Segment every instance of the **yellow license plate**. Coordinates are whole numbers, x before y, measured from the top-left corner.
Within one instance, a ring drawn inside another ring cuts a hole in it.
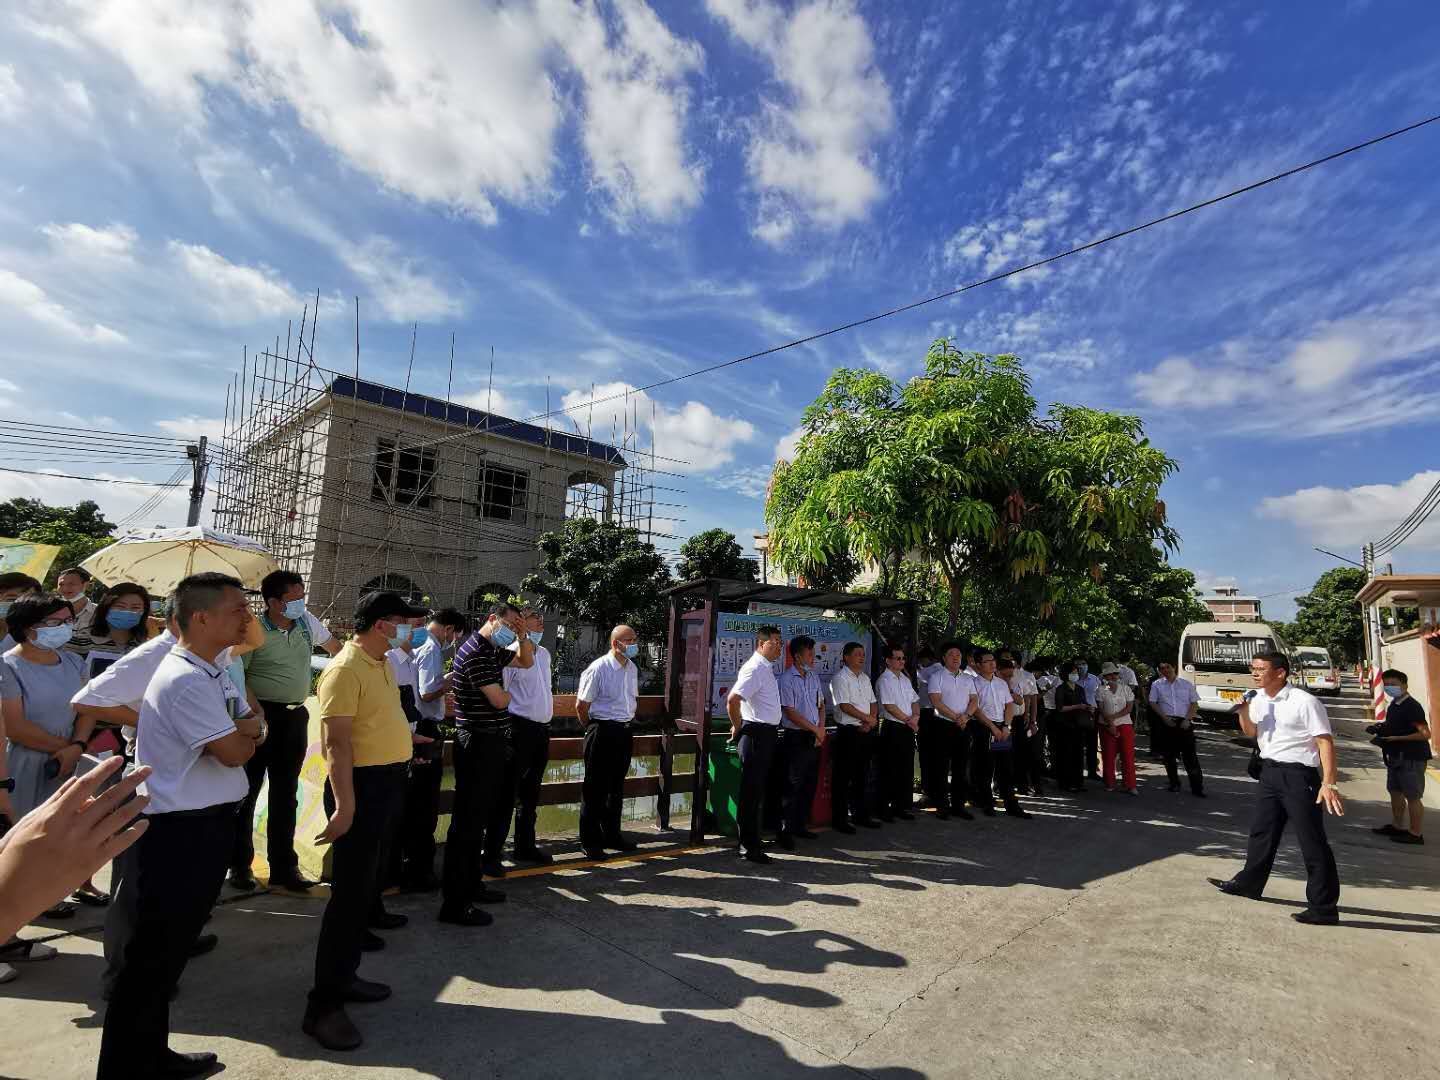
[[[1219,693],[1220,699],[1228,701],[1233,701],[1237,702],[1243,700],[1243,692],[1238,690],[1225,690],[1221,689]]]

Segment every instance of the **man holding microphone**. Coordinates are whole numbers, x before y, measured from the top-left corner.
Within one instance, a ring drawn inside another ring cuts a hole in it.
[[[1307,908],[1291,917],[1304,924],[1333,925],[1338,922],[1339,879],[1335,859],[1325,834],[1324,812],[1343,816],[1343,803],[1336,784],[1337,766],[1332,730],[1325,707],[1308,692],[1288,684],[1289,660],[1282,652],[1260,652],[1251,661],[1251,675],[1259,690],[1250,691],[1236,713],[1243,733],[1256,739],[1260,758],[1259,799],[1252,822],[1246,864],[1231,880],[1207,879],[1225,894],[1259,899],[1268,880],[1286,823],[1293,822],[1307,872]]]

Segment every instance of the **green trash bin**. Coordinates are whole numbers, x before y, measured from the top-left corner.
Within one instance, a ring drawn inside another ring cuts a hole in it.
[[[707,831],[733,837],[738,835],[737,817],[741,772],[741,763],[737,747],[729,742],[728,733],[711,733],[708,742],[708,814],[710,821],[707,825]]]

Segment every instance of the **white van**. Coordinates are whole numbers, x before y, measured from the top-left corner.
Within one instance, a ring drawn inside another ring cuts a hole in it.
[[[1327,649],[1316,646],[1297,646],[1292,657],[1297,665],[1297,671],[1293,673],[1295,682],[1313,693],[1336,694],[1340,688],[1340,674]]]
[[[1257,653],[1275,650],[1290,656],[1291,650],[1270,625],[1260,622],[1207,622],[1189,624],[1182,633],[1178,661],[1178,674],[1194,683],[1199,697],[1199,710],[1213,714],[1229,714],[1242,699],[1245,691],[1255,687],[1250,674],[1250,662]]]

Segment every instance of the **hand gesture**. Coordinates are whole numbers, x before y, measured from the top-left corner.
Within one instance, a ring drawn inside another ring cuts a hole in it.
[[[1338,791],[1334,787],[1322,786],[1316,798],[1317,804],[1323,804],[1328,812],[1336,816],[1344,816],[1343,801]]]
[[[333,843],[347,834],[353,822],[353,811],[347,808],[338,808],[331,814],[324,830],[316,836],[314,842],[321,845]]]

